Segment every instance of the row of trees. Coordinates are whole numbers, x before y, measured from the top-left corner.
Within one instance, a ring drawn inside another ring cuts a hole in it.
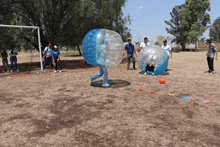
[[[101,28],[110,29],[115,31],[119,33],[122,37],[123,41],[126,41],[131,35],[128,26],[131,22],[130,20],[130,16],[124,16],[122,11],[122,7],[124,7],[127,0],[0,0],[0,23],[3,24],[19,25],[34,26],[40,26],[41,43],[43,48],[48,45],[49,42],[58,44],[62,46],[75,46],[80,45],[82,41],[87,32],[95,28]],[[22,29],[0,28],[0,48],[8,48],[12,45],[18,44],[24,47],[28,48],[32,47],[38,50],[37,31],[30,29]]]
[[[170,26],[170,28],[166,28],[166,31],[170,34],[172,34],[175,38],[175,39],[171,41],[174,42],[179,43],[182,47],[183,50],[185,50],[185,44],[188,43],[194,43],[198,41],[199,41],[199,37],[202,36],[205,31],[210,28],[210,33],[209,33],[211,40],[216,40],[220,39],[220,17],[214,21],[214,22],[211,26],[210,23],[210,15],[206,12],[209,12],[211,8],[210,5],[210,1],[208,0],[186,0],[184,4],[176,6],[175,6],[170,14],[172,18],[171,19],[170,21],[165,21],[166,24]],[[197,46],[194,47],[197,49]],[[204,40],[204,38],[201,39]]]

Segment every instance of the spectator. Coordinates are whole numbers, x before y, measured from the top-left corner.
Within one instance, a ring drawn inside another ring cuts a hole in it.
[[[40,72],[44,72],[42,71],[44,70],[47,63],[50,62],[51,64],[51,68],[53,71],[54,67],[52,63],[52,49],[53,51],[52,45],[50,42],[49,45],[46,47],[45,48],[43,54],[44,59],[43,70]]]
[[[131,43],[131,39],[128,39],[128,43],[125,47],[125,59],[127,56],[128,60],[128,63],[127,70],[129,70],[130,64],[130,58],[132,58],[133,62],[133,69],[136,70],[135,65],[135,60],[134,53],[135,53],[137,58],[136,50],[135,52],[134,45],[132,44]],[[126,56],[126,52],[127,50],[127,54]]]
[[[17,63],[17,59],[16,55],[18,55],[18,53],[17,49],[15,49],[14,45],[10,51],[9,55],[10,55],[11,68],[11,72],[13,72],[13,61],[15,64],[15,66],[17,70],[17,72],[19,72]]]
[[[4,51],[2,51],[0,56],[2,59],[3,67],[3,71],[1,72],[5,72],[5,64],[7,67],[7,72],[9,72],[8,63],[8,58],[7,60],[8,56],[8,55],[5,49],[2,50]]]

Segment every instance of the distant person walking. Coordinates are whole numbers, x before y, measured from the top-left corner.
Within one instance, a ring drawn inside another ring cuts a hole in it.
[[[212,43],[210,39],[208,39],[206,40],[206,44],[210,45],[209,46],[209,50],[207,54],[206,53],[207,59],[209,70],[205,73],[214,74],[214,68],[213,63],[214,65],[214,58],[216,53],[216,58],[215,58],[217,62],[217,49],[215,45],[215,44]]]
[[[11,72],[13,72],[13,63],[15,63],[15,66],[17,70],[17,72],[19,72],[17,63],[17,59],[16,55],[18,55],[18,53],[17,49],[15,49],[14,45],[10,51],[9,51],[11,66]]]
[[[5,49],[2,50],[4,51],[2,51],[0,56],[2,59],[3,67],[3,71],[1,72],[5,72],[5,64],[7,67],[7,72],[9,72],[8,63],[8,58],[7,60],[8,56],[8,55]]]
[[[143,50],[141,49],[150,45],[150,43],[148,43],[148,38],[146,37],[144,38],[144,42],[141,43],[139,49],[139,51]]]
[[[51,69],[54,69],[54,65],[52,63],[52,52],[53,48],[51,43],[48,43],[50,44],[46,47],[45,48],[43,54],[44,59],[43,70],[41,70],[42,73],[43,71],[44,70],[47,63],[50,62],[51,64]]]
[[[125,47],[125,59],[127,56],[128,61],[127,71],[128,69],[129,71],[130,64],[130,60],[132,57],[133,63],[133,69],[136,70],[135,65],[135,61],[134,52],[137,58],[136,50],[135,52],[134,46],[135,45],[131,44],[131,39],[128,39],[128,43]],[[126,54],[127,51],[127,55]]]
[[[167,40],[165,39],[164,38],[163,43],[165,45],[160,46],[167,52],[168,56],[168,61],[170,56],[172,59],[172,51],[171,47],[167,44]],[[168,69],[164,70],[167,71],[167,70]]]
[[[55,44],[54,49],[52,52],[52,55],[53,63],[55,63],[55,69],[54,73],[58,72],[57,71],[58,65],[59,67],[60,72],[59,70],[60,74],[61,72],[61,70],[59,62],[60,64],[60,51],[59,51],[57,46]]]

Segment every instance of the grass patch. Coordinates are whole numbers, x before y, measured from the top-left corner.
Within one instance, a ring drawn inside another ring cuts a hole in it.
[[[207,45],[206,47],[203,48],[205,49],[209,49]]]
[[[79,52],[75,52],[77,53],[61,53],[60,56],[68,56],[66,55],[76,56],[80,55]],[[40,55],[35,55],[38,57],[40,57]]]

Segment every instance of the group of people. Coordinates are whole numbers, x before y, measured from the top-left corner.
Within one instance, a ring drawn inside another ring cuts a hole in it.
[[[130,60],[132,57],[133,63],[133,69],[136,70],[135,65],[135,59],[134,52],[137,58],[137,54],[136,52],[133,44],[131,44],[131,39],[128,39],[128,43],[125,47],[125,59],[127,56],[128,60],[128,63],[127,70],[129,70],[130,64]],[[169,58],[171,56],[172,59],[172,52],[171,47],[167,44],[167,40],[165,39],[164,38],[162,47],[167,53]],[[151,71],[152,72],[152,76],[154,76],[155,64],[157,63],[152,61],[151,63],[146,65],[145,76],[147,73],[147,71]],[[150,44],[147,37],[145,37],[144,40],[145,41],[141,43],[139,49],[138,47],[138,51],[140,51],[145,47],[149,46]],[[166,70],[167,72],[167,69]]]
[[[46,47],[45,48],[43,52],[43,57],[44,61],[43,68],[41,71],[42,73],[43,71],[44,70],[46,65],[48,64],[46,63],[50,63],[51,65],[51,69],[55,71],[53,72],[56,73],[59,68],[59,72],[61,72],[60,59],[60,52],[58,48],[58,46],[54,45],[56,46],[52,46],[52,43],[48,43],[50,44]]]
[[[217,59],[217,49],[215,45],[215,44],[212,43],[210,39],[207,39],[206,42],[207,45],[209,45],[209,49],[207,55],[206,53],[208,64],[209,70],[205,72],[212,74],[214,73],[214,66],[213,68],[215,53],[216,55],[216,61]],[[133,69],[136,70],[135,65],[135,58],[134,54],[135,54],[137,58],[137,54],[136,52],[133,44],[131,44],[131,39],[128,39],[128,43],[125,47],[125,59],[127,56],[128,62],[127,70],[129,70],[130,66],[130,61],[131,57],[133,61]],[[110,83],[108,83],[108,74],[107,67],[103,65],[100,65],[99,68],[99,72],[98,74],[91,77],[89,79],[90,85],[92,82],[92,81],[104,75],[103,80],[102,86],[105,87],[109,87],[110,85]],[[165,39],[163,40],[163,44],[161,47],[166,51],[168,55],[168,60],[171,56],[172,59],[172,51],[171,47],[167,44],[167,40]],[[151,62],[151,63],[146,65],[145,76],[147,73],[147,71],[151,71],[153,76],[154,76],[155,64],[155,62]],[[150,44],[149,42],[148,44],[148,39],[146,36],[144,39],[144,42],[141,43],[139,49],[138,47],[138,51],[140,51],[145,47],[149,46]],[[105,46],[105,45],[101,47],[104,48]],[[167,69],[166,70],[167,72]]]
[[[17,72],[19,72],[17,62],[17,57],[18,53],[17,49],[15,49],[14,45],[9,51],[11,66],[11,72],[13,72],[13,62],[15,65],[16,70],[17,68]],[[1,72],[5,72],[6,67],[7,68],[7,72],[9,72],[8,61],[8,54],[6,50],[4,49],[3,49],[0,56],[2,59],[3,67],[3,71]]]

